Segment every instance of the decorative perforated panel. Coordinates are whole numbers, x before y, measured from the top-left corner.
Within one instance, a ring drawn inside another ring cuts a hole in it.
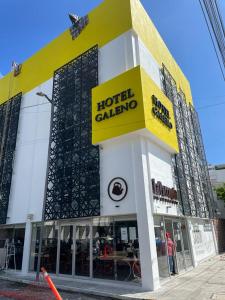
[[[17,133],[21,102],[22,94],[18,94],[5,103],[0,106],[0,224],[4,224],[6,223],[8,207],[11,184],[13,165],[14,153],[16,145]]]
[[[98,84],[98,47],[95,46],[83,54],[56,71],[54,75],[53,100],[54,111],[52,119],[51,142],[49,157],[48,184],[45,205],[45,220],[51,220],[75,218],[81,217],[96,216],[100,214],[100,185],[99,162],[99,148],[91,143],[92,136],[91,103],[91,89]]]
[[[164,65],[162,71],[162,75],[164,91],[168,98],[172,101],[174,110],[179,148],[179,154],[175,155],[174,162],[175,176],[180,198],[180,202],[184,215],[191,216],[204,217],[208,218],[213,216],[213,197],[211,184],[209,178],[208,170],[199,122],[197,113],[191,105],[187,105],[184,93],[180,90],[178,91],[175,81]]]

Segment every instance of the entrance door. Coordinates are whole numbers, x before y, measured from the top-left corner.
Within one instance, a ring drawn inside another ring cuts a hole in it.
[[[192,256],[191,256],[189,240],[185,220],[179,219],[170,219],[162,217],[156,216],[155,215],[154,220],[156,245],[158,262],[159,270],[159,274],[161,278],[169,276],[169,273],[173,273],[174,271],[177,273],[188,268],[192,266]],[[172,247],[171,239],[175,247]],[[167,266],[168,269],[166,269],[166,264]]]
[[[188,268],[192,267],[192,258],[191,254],[189,241],[188,234],[186,226],[185,221],[181,221],[181,229],[183,242],[184,256],[185,260],[186,268]]]
[[[179,272],[186,269],[185,263],[184,252],[182,236],[181,229],[181,223],[177,221],[173,221],[173,234],[174,240],[176,247],[175,255],[178,272]]]
[[[176,273],[181,272],[179,271],[185,270],[186,266],[185,264],[184,253],[183,242],[182,238],[181,225],[180,221],[177,220],[165,219],[165,225],[166,235],[168,235],[169,234],[171,238],[175,245],[175,250],[173,253],[173,257],[175,265],[175,269]]]
[[[154,224],[155,238],[157,255],[158,263],[159,274],[160,278],[165,278],[169,277],[168,259],[167,254],[167,245],[165,235],[165,233],[164,222],[163,217],[160,217],[158,216],[154,218]]]
[[[74,243],[73,240],[73,236],[74,226],[72,225],[63,225],[65,226],[61,226],[60,233],[60,246],[59,265],[59,273],[62,274],[72,275],[73,257],[73,248]]]
[[[75,239],[76,237],[75,260],[75,275],[82,276],[90,276],[90,226],[88,225],[77,225],[76,228],[76,234]]]
[[[58,253],[58,273],[68,275],[75,276],[73,275],[80,276],[90,276],[90,260],[91,262],[90,255],[90,226],[86,224],[78,223],[80,224],[69,224],[61,225],[60,228],[58,248],[59,248]]]

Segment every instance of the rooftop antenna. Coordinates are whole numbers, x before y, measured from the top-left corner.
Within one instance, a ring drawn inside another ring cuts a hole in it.
[[[77,15],[69,13],[69,17],[71,22],[72,22],[72,25],[76,25],[79,20],[80,20],[80,17]]]
[[[70,12],[69,17],[72,24],[72,26],[70,28],[70,33],[73,40],[77,38],[80,35],[84,28],[88,25],[89,21],[89,19],[88,15],[87,15],[83,17],[79,17],[78,15],[72,14]]]
[[[14,77],[18,76],[21,72],[22,66],[22,64],[16,63],[14,60],[12,63],[12,69]]]

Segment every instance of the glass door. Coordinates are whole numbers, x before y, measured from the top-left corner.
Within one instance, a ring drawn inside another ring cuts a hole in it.
[[[58,274],[62,274],[74,276],[90,276],[90,243],[91,239],[90,235],[91,233],[90,229],[90,225],[86,223],[85,224],[79,223],[77,224],[64,224],[60,226],[58,248],[58,259],[57,257],[58,262],[57,267],[58,265]]]
[[[73,244],[74,246],[73,239],[73,225],[65,225],[60,227],[60,242],[59,267],[59,273],[62,274],[72,275],[73,257]]]
[[[76,232],[75,237],[76,241],[75,254],[75,275],[82,276],[90,276],[90,226],[88,225],[77,225],[76,228]]]
[[[179,272],[186,269],[184,255],[183,243],[181,229],[181,225],[179,221],[173,221],[173,234],[175,245],[175,253],[176,263],[178,271]]]
[[[192,262],[192,258],[191,254],[189,241],[188,234],[185,221],[183,221],[185,220],[181,221],[181,229],[183,242],[184,256],[185,260],[186,268],[189,268],[193,266]]]
[[[176,243],[174,238],[173,221],[170,219],[165,219],[165,231],[166,243],[167,253],[168,263],[170,275],[172,275],[179,272],[178,271],[176,256]]]
[[[158,217],[158,216],[154,218],[154,223],[155,239],[157,254],[158,264],[159,274],[160,278],[165,278],[169,277],[168,259],[167,254],[167,245],[165,237],[164,222],[163,217]]]
[[[179,219],[169,219],[155,215],[154,219],[154,223],[156,246],[157,253],[159,272],[159,276],[162,278],[175,274],[188,268],[192,266],[192,259],[188,234],[186,226],[185,220]]]

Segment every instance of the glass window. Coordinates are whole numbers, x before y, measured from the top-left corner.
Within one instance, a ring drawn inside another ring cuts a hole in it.
[[[105,223],[104,221],[102,224],[99,218],[99,224],[93,226],[93,277],[97,278],[114,279],[114,269],[113,248],[113,224],[109,222]]]
[[[156,244],[157,256],[158,262],[159,276],[162,278],[169,277],[168,261],[167,254],[167,249],[165,237],[164,225],[163,218],[161,217],[156,217],[155,215],[154,220],[155,240]]]
[[[75,275],[84,276],[90,276],[90,227],[88,226],[76,226],[76,249],[75,268]]]
[[[44,228],[42,245],[41,258],[41,267],[43,266],[50,273],[56,273],[56,268],[57,248],[58,232],[58,228],[55,223],[52,222],[52,225],[48,224],[45,225]],[[31,252],[30,261],[30,271],[36,271],[37,267],[38,254],[40,237],[40,225],[38,224],[34,224],[32,230]]]
[[[22,269],[22,265],[23,253],[24,244],[25,228],[15,228],[14,233],[14,238],[15,250],[15,254],[16,268],[17,270],[21,270]],[[11,268],[15,268],[13,266],[13,262],[11,262]]]
[[[23,253],[24,241],[25,232],[25,228],[4,228],[0,230],[0,253],[2,254],[2,258],[0,260],[1,263],[0,266],[3,267],[5,266],[6,252],[6,247],[4,250],[4,248],[7,242],[8,244],[8,253],[12,254],[8,257],[7,265],[8,263],[8,268],[12,269],[21,270],[22,266]]]
[[[139,247],[138,236],[137,221],[116,221],[112,219],[99,219],[94,222],[93,231],[93,277],[97,278],[110,279],[125,281],[134,281],[132,280],[140,281],[141,277],[141,271],[139,257]]]
[[[60,236],[60,252],[59,269],[59,273],[64,274],[72,275],[72,268],[73,248],[73,227],[72,225],[70,226],[63,226],[61,227]]]
[[[137,222],[136,220],[122,220],[110,218],[95,218],[92,225],[74,222],[70,224],[65,224],[60,226],[60,240],[58,243],[58,222],[48,222],[45,226],[42,246],[41,265],[45,267],[48,272],[55,273],[57,268],[60,274],[64,274],[80,276],[89,276],[92,269],[94,278],[98,278],[125,281],[131,281],[140,282],[141,278],[141,270],[139,258],[139,244]],[[36,271],[37,265],[40,235],[40,224],[33,224],[30,261],[30,271]],[[56,269],[57,255],[57,246],[58,248],[58,266]],[[90,247],[92,244],[92,250]]]

